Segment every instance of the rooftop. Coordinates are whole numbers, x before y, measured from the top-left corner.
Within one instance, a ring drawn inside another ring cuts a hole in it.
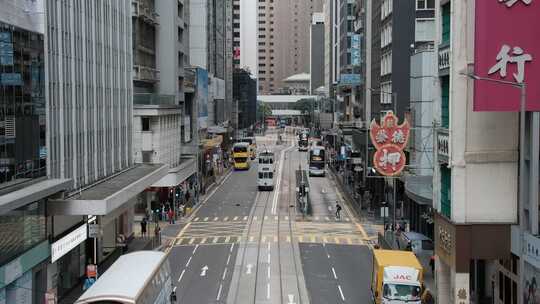
[[[283,80],[283,82],[287,83],[288,82],[308,82],[312,79],[311,78],[309,73],[299,73],[301,74],[296,74],[288,77]]]

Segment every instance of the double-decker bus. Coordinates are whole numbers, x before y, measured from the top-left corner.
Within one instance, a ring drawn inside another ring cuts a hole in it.
[[[256,141],[254,137],[243,137],[238,140],[238,142],[242,143],[248,143],[249,145],[249,149],[250,157],[253,161],[256,157],[256,152],[257,148]]]
[[[274,162],[274,152],[266,150],[259,153],[258,160],[258,178],[257,182],[259,190],[274,190],[274,173],[275,169]]]
[[[308,141],[308,133],[304,132],[300,132],[298,135],[298,151],[308,151],[309,142]]]
[[[157,251],[139,251],[123,255],[115,262],[110,267],[89,289],[85,291],[75,304],[108,303],[135,304],[167,304],[176,303],[175,299],[170,265],[168,257],[168,253]]]
[[[309,175],[312,176],[325,176],[325,148],[321,146],[312,146],[309,150],[309,156],[308,160],[309,166]]]
[[[248,143],[244,142],[240,142],[234,144],[232,149],[233,155],[234,166],[235,170],[248,170],[250,167],[250,147]]]

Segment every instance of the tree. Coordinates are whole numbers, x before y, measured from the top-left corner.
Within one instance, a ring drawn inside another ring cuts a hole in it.
[[[261,102],[258,106],[257,112],[258,120],[261,121],[272,115],[272,111],[269,105]]]
[[[314,115],[314,111],[317,101],[316,99],[310,98],[304,98],[299,100],[295,103],[294,108],[295,110],[299,110],[304,117],[304,119],[305,125],[309,125],[311,122]]]

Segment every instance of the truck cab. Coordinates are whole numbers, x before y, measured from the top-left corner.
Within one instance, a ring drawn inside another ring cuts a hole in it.
[[[373,268],[371,289],[374,303],[379,304],[399,304],[403,303],[420,304],[423,286],[423,269],[413,252],[394,250],[373,250]]]

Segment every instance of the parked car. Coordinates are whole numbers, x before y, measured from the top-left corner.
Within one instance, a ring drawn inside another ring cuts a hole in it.
[[[434,245],[432,240],[426,236],[420,233],[410,231],[412,232],[402,232],[398,238],[399,247],[401,250],[405,250],[410,242],[412,250],[418,258],[423,266],[424,267],[429,269],[429,262],[434,250]]]

